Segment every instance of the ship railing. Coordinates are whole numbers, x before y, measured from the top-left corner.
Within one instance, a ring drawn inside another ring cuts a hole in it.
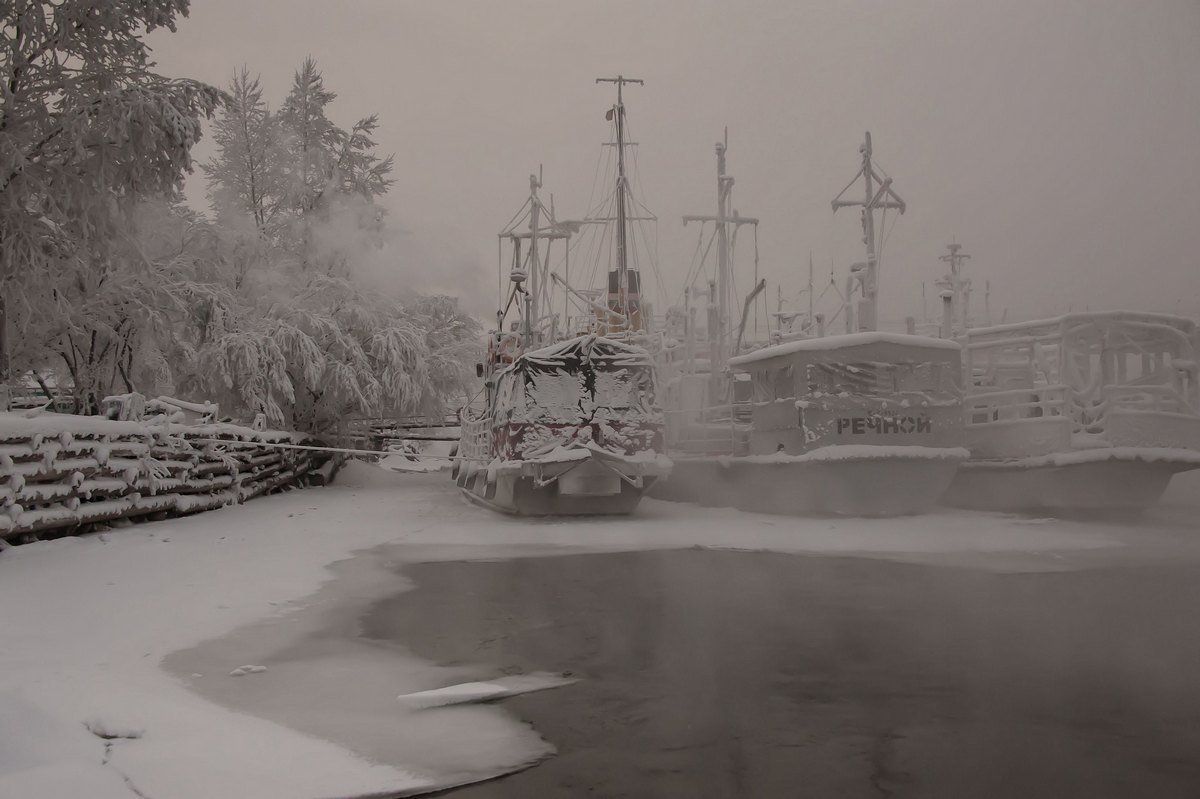
[[[664,411],[668,424],[668,449],[691,454],[710,454],[743,455],[748,453],[752,402],[742,401],[733,403]]]
[[[462,425],[462,431],[459,448],[459,456],[465,460],[476,461],[488,461],[491,453],[491,419],[486,415],[479,418],[464,418]]]
[[[1111,410],[1123,410],[1179,414],[1191,416],[1200,416],[1200,410],[1193,406],[1179,389],[1173,385],[1157,385],[1125,386],[1113,385],[1103,387],[1101,394],[1103,411],[1107,412]]]
[[[1028,419],[1064,416],[1068,414],[1070,390],[1067,385],[1053,385],[972,393],[965,400],[966,424],[977,425]]]

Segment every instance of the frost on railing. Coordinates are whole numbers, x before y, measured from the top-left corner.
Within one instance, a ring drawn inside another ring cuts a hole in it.
[[[127,396],[107,400],[104,407],[118,419],[32,412],[0,413],[0,539],[22,542],[49,532],[61,533],[114,519],[156,517],[193,512],[237,503],[281,487],[306,482],[326,459],[323,453],[271,445],[300,443],[300,436],[291,433],[259,430],[223,423],[181,424],[164,415],[144,421],[125,418],[138,403]]]
[[[1193,406],[1179,389],[1172,385],[1150,385],[1148,386],[1106,386],[1102,393],[1102,403],[1105,410],[1115,410],[1172,413],[1193,416],[1200,415],[1200,410]]]
[[[707,405],[699,409],[671,410],[665,411],[669,450],[698,454],[739,456],[748,454],[752,405],[749,401],[729,404]]]
[[[1023,419],[1062,416],[1067,413],[1069,388],[1062,385],[974,393],[965,402],[967,423],[973,425],[1012,421]]]
[[[1197,383],[1196,353],[1200,338],[1194,321],[1180,317],[1122,312],[1072,314],[1054,319],[969,330],[965,347],[966,371],[974,387],[966,401],[969,428],[1008,426],[1023,422],[1035,427],[1047,425],[1053,417],[1060,417],[1071,433],[1093,442],[1105,440],[1113,425],[1130,426],[1132,416],[1139,416],[1138,425],[1192,427],[1200,418],[1200,387]]]
[[[492,451],[491,442],[492,436],[491,421],[488,416],[484,415],[478,418],[465,418],[462,423],[459,456],[466,460],[483,462],[491,459]]]

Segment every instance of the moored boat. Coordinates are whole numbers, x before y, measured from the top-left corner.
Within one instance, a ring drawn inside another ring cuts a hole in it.
[[[957,475],[945,497],[946,504],[977,509],[1038,512],[1141,511],[1160,497],[1175,473],[1200,467],[1200,382],[1197,378],[1197,356],[1200,346],[1196,323],[1183,317],[1131,312],[1072,313],[1058,318],[972,329],[964,334],[964,371],[967,377],[966,442],[972,456]]]
[[[782,343],[729,359],[734,374],[750,378],[734,382],[749,387],[750,395],[722,410],[708,409],[670,420],[674,472],[655,494],[670,498],[772,513],[880,516],[916,514],[934,507],[968,453],[962,446],[962,404],[959,377],[960,347],[953,341],[900,334],[862,332]]]
[[[677,374],[669,374],[667,440],[674,467],[671,477],[655,485],[654,496],[773,513],[884,516],[920,513],[934,507],[968,453],[962,446],[961,346],[951,340],[876,331],[879,257],[875,239],[875,214],[906,206],[873,162],[869,133],[861,149],[864,200],[834,199],[834,207],[861,206],[867,260],[852,267],[845,300],[847,334],[824,336],[824,319],[811,310],[800,336],[739,355],[754,293],[748,299],[735,337],[727,323],[729,291],[721,291],[731,272],[725,227],[748,221],[730,212],[731,178],[725,175],[725,146],[718,145],[718,214],[714,217],[687,217],[716,223],[717,274],[708,291],[710,307],[707,347],[698,347],[688,338]],[[691,357],[697,349],[709,351],[707,360]]]
[[[525,515],[628,514],[635,509],[643,493],[672,467],[663,454],[662,412],[657,406],[654,370],[649,355],[643,349],[596,335],[585,335],[519,354],[513,361],[494,372],[487,409],[474,416],[467,412],[453,477],[469,498],[495,509]]]
[[[628,266],[627,183],[624,166],[625,130],[624,84],[641,82],[620,77],[601,81],[617,83],[617,101],[607,114],[615,129],[619,165],[614,196],[618,210],[609,221],[616,223],[615,267],[607,271],[608,303],[597,302],[604,290],[580,291],[550,270],[550,249],[556,241],[568,242],[584,222],[559,222],[539,197],[541,176],[530,176],[530,199],[500,236],[511,247],[510,288],[497,315],[497,328],[489,335],[487,360],[478,367],[484,382],[481,408],[466,407],[460,413],[462,433],[451,474],[469,499],[501,511],[525,515],[622,514],[633,512],[647,488],[670,471],[671,463],[663,453],[663,422],[651,354],[633,342],[644,336],[639,273]],[[552,280],[564,287],[564,312],[560,317],[549,308]],[[571,317],[565,304],[572,300],[584,308],[584,317]],[[505,330],[509,310],[517,317]]]

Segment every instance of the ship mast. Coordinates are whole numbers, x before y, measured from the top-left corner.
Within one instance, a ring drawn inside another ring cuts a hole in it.
[[[623,103],[623,85],[628,84],[645,85],[642,79],[630,79],[619,75],[615,78],[597,78],[595,83],[616,83],[618,91],[616,105],[609,111],[609,117],[615,121],[617,141],[618,171],[616,190],[617,210],[617,252],[618,305],[619,313],[625,318],[627,327],[630,326],[629,289],[627,244],[627,193],[628,189],[625,164],[625,111]]]
[[[498,310],[497,324],[502,326],[504,317],[515,301],[523,318],[520,332],[525,346],[530,347],[545,342],[541,327],[544,311],[550,304],[549,291],[551,284],[549,276],[549,260],[553,242],[558,239],[569,240],[572,234],[578,231],[579,223],[557,221],[552,207],[545,207],[537,192],[543,186],[541,167],[537,173],[529,176],[529,198],[513,221],[499,235],[502,240],[507,239],[512,245],[512,262],[509,274],[513,289],[505,306]],[[516,219],[523,219],[528,208],[528,229],[517,229],[525,223]],[[522,248],[522,242],[525,238],[529,240],[528,248]],[[554,326],[549,335],[553,338]],[[544,243],[545,255],[541,255]]]
[[[963,276],[963,263],[972,256],[961,252],[962,245],[955,242],[947,245],[948,254],[939,256],[939,260],[949,264],[950,272],[942,278],[936,281],[936,285],[952,292],[952,317],[959,326],[961,331],[965,331],[970,328],[970,306],[971,280]]]
[[[695,215],[684,215],[683,220],[685,225],[689,222],[715,222],[717,241],[717,312],[716,316],[717,328],[709,331],[710,345],[713,351],[714,360],[710,367],[714,373],[722,366],[731,353],[727,338],[731,328],[729,317],[731,305],[729,295],[732,282],[731,269],[732,263],[729,226],[733,225],[735,229],[744,224],[758,225],[759,219],[740,216],[732,207],[732,189],[735,181],[733,176],[726,174],[726,156],[728,145],[728,132],[726,128],[724,140],[716,144],[717,168],[717,212],[715,216]]]
[[[892,179],[878,171],[872,163],[872,145],[870,133],[866,132],[864,144],[860,148],[862,163],[860,170],[832,202],[834,212],[843,207],[862,207],[863,240],[867,249],[867,262],[852,265],[847,300],[847,332],[854,332],[855,321],[851,312],[855,285],[861,289],[862,296],[857,315],[857,329],[863,331],[876,329],[878,312],[878,251],[876,243],[874,215],[875,209],[898,209],[902,215],[907,205],[892,188]],[[863,200],[843,200],[842,196],[856,183],[859,177],[863,178],[865,188]]]
[[[538,226],[541,213],[541,201],[538,197],[538,191],[541,186],[541,175],[529,175],[529,292],[526,297],[526,347],[533,347],[533,326],[541,320],[540,303],[541,283],[539,279],[540,263],[538,259]]]

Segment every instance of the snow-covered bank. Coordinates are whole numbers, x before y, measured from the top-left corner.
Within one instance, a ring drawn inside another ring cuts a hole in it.
[[[317,530],[295,522],[322,500],[320,488],[187,518],[141,525],[102,535],[37,543],[6,550],[0,557],[0,602],[7,610],[0,619],[0,671],[7,685],[0,695],[0,795],[33,799],[79,796],[93,799],[239,796],[270,797],[328,797],[414,789],[426,783],[405,770],[370,763],[334,745],[206,702],[167,675],[158,665],[166,654],[275,613],[280,605],[308,594],[327,576],[324,566],[354,549],[388,540],[397,530],[384,524]],[[111,727],[141,730],[141,738],[104,741],[85,727],[92,719]],[[342,502],[355,502],[353,488],[341,491]]]
[[[375,708],[391,715],[398,695],[460,682],[431,669],[420,671],[400,652],[331,650],[305,656],[337,667],[293,670],[279,648],[290,647],[286,626],[306,627],[299,605],[325,601],[315,591],[331,577],[327,566],[357,551],[392,542],[387,553],[394,561],[534,555],[552,551],[614,550],[701,546],[915,558],[986,568],[1062,568],[1131,539],[1121,528],[956,512],[896,520],[817,520],[762,516],[651,501],[632,519],[522,521],[493,514],[463,503],[444,476],[398,475],[352,463],[337,486],[282,495],[189,518],[144,524],[99,536],[27,545],[0,553],[0,675],[0,795],[36,799],[69,796],[130,799],[136,790],[153,799],[229,796],[296,799],[417,790],[439,775],[415,772],[395,716],[356,716],[319,729],[297,719],[295,729],[207,702],[159,667],[165,656],[217,638],[210,668],[188,679],[200,692],[223,680],[223,702],[272,703],[270,718],[289,720],[304,713],[325,718],[351,685],[356,703],[375,696]],[[508,757],[511,767],[527,761],[530,731],[495,708],[459,707],[428,711],[444,737],[435,740],[447,764]],[[269,629],[278,637],[275,661],[228,642]],[[400,581],[377,570],[342,578],[372,582],[362,593],[398,590]],[[136,737],[104,741],[88,730],[87,723],[116,732],[141,732]],[[472,732],[488,724],[488,752],[473,751],[470,742]],[[267,671],[230,676],[229,672],[246,665],[267,665]],[[500,735],[518,740],[522,746],[503,745]]]
[[[31,538],[61,535],[98,522],[190,513],[242,502],[287,485],[302,484],[326,461],[326,455],[293,445],[306,441],[299,433],[253,429],[226,423],[182,424],[163,414],[140,421],[117,421],[101,417],[39,412],[0,412],[0,541],[21,542]]]

